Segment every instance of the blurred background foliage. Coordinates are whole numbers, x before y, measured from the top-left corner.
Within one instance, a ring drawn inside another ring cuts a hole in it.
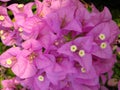
[[[107,6],[109,9],[112,15],[113,19],[118,25],[120,28],[120,0],[81,0],[81,1],[86,3],[90,5],[91,4],[93,3],[100,11],[102,10],[104,6]],[[10,69],[5,69],[5,68],[0,66],[0,80],[8,79],[14,77],[14,75]],[[116,79],[120,80],[120,56],[118,56],[117,59],[118,60],[116,64],[115,64],[113,69],[114,73],[113,78],[118,78]],[[9,5],[13,3],[20,3],[18,4],[22,3],[25,4],[29,2],[33,2],[35,0],[12,0],[8,2],[7,5]],[[4,46],[1,42],[0,40],[0,54],[1,54],[9,47]],[[117,87],[109,87],[108,86],[109,90],[117,90]],[[0,83],[0,88],[2,87]],[[43,0],[39,0],[41,1]]]

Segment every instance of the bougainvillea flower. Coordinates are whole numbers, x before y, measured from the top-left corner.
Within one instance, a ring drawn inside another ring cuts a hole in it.
[[[2,24],[2,26],[9,27],[13,26],[12,25],[12,20],[11,22],[10,18],[7,13],[7,8],[3,6],[0,6],[0,24]]]
[[[98,75],[100,75],[106,72],[109,72],[112,68],[114,64],[116,61],[116,60],[115,56],[110,57],[112,58],[106,59],[102,59],[97,57],[93,57],[93,65]],[[109,67],[108,68],[108,66],[109,66]]]
[[[34,64],[29,62],[28,58],[27,60],[26,57],[22,57],[21,55],[15,64],[12,68],[13,73],[17,76],[21,78],[26,78],[34,76],[36,74],[37,70]]]
[[[44,55],[46,56],[41,56],[41,58],[36,61],[38,69],[42,69],[43,68],[44,69],[49,80],[54,84],[58,84],[58,81],[64,79],[66,75],[66,73],[65,73],[63,68],[61,67],[63,66],[61,66],[55,62],[55,57],[51,55]],[[39,62],[41,63],[38,63]]]
[[[16,88],[17,83],[15,82],[15,78],[13,78],[11,79],[4,80],[0,83],[2,83],[3,89],[1,90],[12,90]]]
[[[69,56],[71,58],[73,58],[73,60],[78,61],[82,67],[83,67],[87,70],[85,71],[89,71],[91,66],[92,66],[92,55],[91,57],[92,46],[93,42],[92,44],[93,38],[91,37],[80,37],[70,42],[65,44],[58,49],[58,52]]]
[[[21,39],[19,31],[15,29],[13,30],[10,28],[5,28],[1,30],[0,31],[2,32],[1,37],[2,42],[7,46],[20,45],[20,44],[22,40],[22,37]]]
[[[45,17],[46,15],[47,14],[51,12],[51,9],[46,5],[48,4],[49,5],[51,1],[46,2],[45,0],[44,0],[44,4],[39,1],[40,0],[35,0],[36,8],[36,15],[41,18]]]
[[[39,88],[42,90],[47,90],[48,89],[50,84],[50,80],[47,78],[46,74],[43,73],[45,72],[41,73],[43,72],[39,72],[36,76],[35,79],[35,83],[38,87]],[[37,89],[37,88],[36,87],[36,89]]]
[[[75,13],[76,17],[75,15],[76,20],[78,20],[78,21],[81,25],[82,26],[82,30],[86,32],[86,30],[88,30],[92,28],[93,26],[94,28],[94,24],[92,23],[93,22],[88,20],[91,18],[90,13],[87,9],[87,7],[86,9],[83,5],[79,5],[79,7],[76,11]]]
[[[40,42],[35,41],[37,40],[32,39],[30,40],[29,40],[23,43],[22,45],[24,49],[22,50],[16,63],[14,66],[13,68],[12,66],[12,70],[15,74],[16,75],[20,77],[21,78],[27,78],[35,75],[37,71],[37,69],[35,65],[35,60],[39,58],[36,57],[40,55],[38,54],[41,53],[41,47],[39,43]]]
[[[22,26],[24,23],[27,17],[26,15],[21,13],[17,13],[16,15],[15,13],[13,20],[14,28],[17,29],[22,28]],[[22,32],[22,30],[20,31],[19,29],[18,31]]]
[[[53,31],[56,33],[58,33],[62,31],[62,30],[66,30],[73,31],[82,32],[81,27],[81,23],[80,25],[76,19],[74,19],[74,15],[76,7],[72,6],[71,5],[71,9],[66,9],[70,7],[66,7],[59,9],[60,10],[53,13],[48,14],[46,18],[45,18],[49,26],[52,26]],[[55,19],[56,22],[54,22]],[[67,14],[70,13],[72,14]],[[64,12],[63,10],[64,8]]]
[[[108,21],[110,21],[112,18],[111,14],[107,7],[104,7],[103,11],[101,13],[100,18],[103,22]]]
[[[47,76],[51,83],[56,84],[54,85],[58,85],[59,80],[63,80],[67,75],[67,74],[71,73],[75,73],[76,70],[75,69],[72,64],[72,62],[70,62],[69,63],[68,58],[59,57],[55,59],[55,57],[51,55],[47,54],[43,55],[42,54],[38,60],[36,60],[36,64],[38,68],[38,69],[42,69],[45,70]],[[62,61],[58,61],[58,59],[62,59]],[[70,65],[68,66],[66,66],[66,63]]]
[[[35,0],[35,2],[37,9],[36,7],[37,11],[36,9],[36,15],[41,18],[46,17],[46,15],[48,15],[52,13],[53,12],[58,11],[58,9],[64,8],[65,10],[65,6],[67,8],[68,7],[72,8],[69,6],[73,6],[78,5],[76,4],[80,1],[76,0],[75,1],[73,0],[68,0],[64,1],[56,0],[45,0],[41,3],[39,0]]]
[[[33,38],[37,38],[38,34],[39,36],[39,31],[41,31],[41,29],[42,29],[44,25],[43,26],[44,23],[37,17],[36,16],[32,17],[26,18],[26,21],[22,24],[25,25],[21,28],[23,28],[23,32],[21,34],[22,38],[25,39]],[[34,30],[35,30],[35,31],[34,32]]]
[[[40,27],[39,31],[40,29],[39,34],[38,36],[37,39],[41,44],[42,46],[43,47],[48,50],[51,45],[52,43],[53,45],[53,43],[57,37],[52,31],[50,27],[46,25],[45,24],[42,28]]]
[[[20,14],[24,14],[28,17],[29,17],[33,16],[32,7],[34,4],[35,3],[30,2],[30,3],[23,5],[25,4],[16,4],[18,3],[10,5],[7,7],[7,8],[11,10],[13,13],[15,15],[19,13]]]
[[[71,76],[68,76],[68,80],[67,80],[67,83],[65,83],[66,84],[65,87],[63,88],[63,90],[82,90],[85,89],[85,90],[91,90],[92,88],[93,90],[97,90],[99,88],[99,85],[98,85],[98,80],[97,83],[95,85],[88,85],[88,86],[85,83],[84,79],[83,82],[82,82],[81,83],[79,82],[80,79],[76,78],[74,76],[71,75]],[[89,82],[89,80],[88,81]],[[87,80],[86,80],[87,81]],[[91,81],[92,81],[92,80]],[[94,82],[94,81],[93,81]],[[89,84],[90,84],[90,83]]]
[[[0,64],[4,66],[12,69],[13,73],[21,78],[29,77],[35,74],[36,72],[36,66],[35,68],[34,64],[30,63],[29,60],[26,60],[28,59],[21,56],[21,54],[22,56],[24,52],[24,56],[25,55],[29,53],[29,54],[31,53],[24,50],[21,51],[20,48],[16,47],[12,47],[14,48],[11,48],[1,55],[0,60]]]
[[[89,32],[88,35],[95,37],[94,38],[94,42],[96,42],[96,46],[95,44],[94,47],[95,51],[93,51],[93,55],[103,58],[111,58],[112,56],[112,49],[110,45],[111,40],[110,39],[112,38],[109,38],[113,35],[115,35],[112,37],[117,36],[114,34],[117,34],[117,30],[116,33],[113,34],[112,32],[108,23],[102,23],[98,25]]]
[[[73,74],[77,77],[75,78],[79,78],[85,80],[89,79],[90,80],[97,78],[98,77],[96,72],[94,68],[95,67],[91,67],[89,71],[87,72],[84,68],[76,66],[78,67],[76,69],[77,71],[78,72]],[[97,80],[98,79],[96,79],[96,80]],[[95,81],[95,83],[96,83],[96,82]]]
[[[102,22],[110,21],[112,18],[111,14],[108,9],[109,8],[105,7],[104,8],[102,12],[99,12],[95,10],[97,8],[93,7],[92,10],[93,8],[93,12],[91,12],[90,16],[92,17],[88,20],[91,21],[92,19],[92,23],[95,25],[100,24]]]
[[[17,57],[20,53],[21,52],[19,47],[14,47],[9,49],[0,56],[0,64],[5,67],[9,67],[7,68],[13,67],[17,60]]]
[[[42,47],[41,48],[41,44],[36,40],[34,39],[30,39],[26,41],[27,42],[22,43],[22,47],[27,50],[33,51],[37,50],[40,51]]]
[[[21,84],[29,89],[38,90],[36,89],[47,90],[49,89],[50,82],[43,70],[39,71],[38,72],[34,77],[25,79],[26,80],[21,80]]]

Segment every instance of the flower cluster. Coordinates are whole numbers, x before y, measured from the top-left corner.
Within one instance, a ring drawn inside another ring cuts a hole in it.
[[[7,6],[0,6],[0,34],[1,40],[5,45],[11,47],[3,53],[0,57],[0,65],[1,65],[7,68],[11,68],[16,77],[12,79],[3,81],[3,90],[11,90],[15,89],[18,84],[22,85],[24,90],[82,90],[97,90],[100,88],[99,79],[105,73],[110,72],[113,65],[116,59],[112,52],[112,44],[120,32],[118,27],[112,19],[112,17],[107,7],[104,8],[102,12],[97,10],[94,5],[90,6],[91,10],[88,10],[88,6],[85,5],[78,0],[44,0],[42,3],[38,0],[34,0],[36,1],[25,4],[17,4],[17,3]],[[12,11],[14,17],[9,17],[7,10]],[[36,10],[32,10],[33,7],[36,7]]]

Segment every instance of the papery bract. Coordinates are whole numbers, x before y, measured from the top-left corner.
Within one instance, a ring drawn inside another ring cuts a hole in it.
[[[116,60],[115,54],[114,56],[112,47],[117,37],[120,32],[118,27],[112,19],[110,12],[107,7],[104,7],[103,11],[100,12],[94,5],[88,5],[78,0],[44,0],[41,2],[38,0],[33,0],[35,1],[25,4],[21,4],[15,3],[8,6],[4,5],[0,5],[0,35],[2,43],[9,48],[4,52],[0,55],[0,65],[1,65],[7,68],[10,68],[15,75],[15,79],[20,83],[16,83],[13,79],[3,81],[3,90],[10,90],[17,89],[16,85],[20,84],[23,88],[20,90],[28,90],[26,89],[33,90],[100,90],[98,89],[108,90],[104,86],[107,80],[111,78],[113,73],[112,68]],[[119,54],[119,48],[116,49],[118,56]],[[9,0],[0,0],[4,2]],[[106,72],[109,75],[106,78]],[[12,14],[9,17],[8,13]],[[92,10],[87,10],[90,8]],[[118,86],[119,89],[119,83]]]

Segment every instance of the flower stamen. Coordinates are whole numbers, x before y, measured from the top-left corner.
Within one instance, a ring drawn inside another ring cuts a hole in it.
[[[3,15],[0,15],[0,19],[2,22],[5,18]]]
[[[4,32],[3,30],[0,30],[0,36],[2,36]]]
[[[28,57],[29,61],[31,62],[37,57],[36,53],[32,52]]]
[[[80,50],[79,52],[79,56],[82,57],[85,55],[85,51],[84,50]]]
[[[83,66],[81,69],[82,74],[83,73],[87,72],[86,71],[86,70]]]
[[[6,62],[9,66],[10,65],[12,64],[12,60],[10,58],[6,60]]]
[[[42,82],[43,80],[44,82],[44,78],[41,74],[39,77],[38,75],[38,80]]]
[[[104,34],[100,34],[99,37],[101,40],[105,40],[105,38],[106,38]]]
[[[17,30],[20,32],[23,32],[23,29],[21,27]]]
[[[19,8],[23,8],[24,6],[24,4],[18,4],[17,8],[18,7]]]
[[[70,48],[71,51],[74,52],[77,50],[77,46],[76,45],[72,45]]]
[[[105,49],[107,46],[108,45],[104,42],[100,44],[100,47],[103,49]]]

